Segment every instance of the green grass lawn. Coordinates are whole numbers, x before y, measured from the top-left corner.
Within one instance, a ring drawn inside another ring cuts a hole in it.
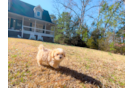
[[[72,46],[63,45],[38,41],[22,39],[12,38],[8,38],[8,86],[12,88],[14,87],[23,88],[27,87],[28,88],[75,88],[97,88],[101,87],[110,88],[125,88],[125,56],[97,50],[91,49]],[[61,64],[61,68],[57,70],[47,66],[38,67],[36,60],[37,49],[38,45],[43,43],[44,47],[52,49],[57,48],[62,48],[64,49],[66,53],[66,57]]]

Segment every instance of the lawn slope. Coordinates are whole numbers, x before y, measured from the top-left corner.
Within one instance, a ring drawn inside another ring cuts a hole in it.
[[[8,38],[8,86],[12,88],[16,87],[23,88],[27,87],[28,88],[79,88],[97,88],[102,87],[108,88],[112,87],[113,88],[124,88],[125,86],[125,56],[111,53],[107,52],[101,51],[85,48],[77,47],[73,46],[69,46],[57,44],[31,40],[12,38]],[[66,53],[66,57],[61,64],[61,65],[60,69],[56,70],[50,67],[45,66],[39,67],[38,66],[36,60],[37,49],[38,45],[43,43],[44,47],[52,49],[57,48],[62,48],[64,49]]]

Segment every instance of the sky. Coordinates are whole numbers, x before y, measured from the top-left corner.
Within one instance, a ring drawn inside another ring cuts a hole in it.
[[[48,11],[50,15],[51,14],[57,15],[55,14],[57,13],[56,10],[53,5],[54,5],[54,1],[53,3],[54,0],[20,0],[22,1],[35,6],[40,5],[43,9]],[[95,8],[94,8],[89,11],[91,12],[88,12],[87,16],[89,14],[96,18],[98,15],[99,10]],[[88,17],[85,17],[86,23],[89,27],[93,21],[93,19]],[[98,2],[102,0],[92,0],[92,3],[88,5],[92,6],[97,5],[100,3]],[[62,6],[58,5],[60,11],[60,15],[63,11],[66,11],[66,9],[63,9]],[[113,3],[114,3],[115,0],[107,0],[109,5]],[[80,8],[81,5],[79,1],[80,0],[75,0],[73,1],[77,2],[77,3]],[[77,9],[76,12],[78,12]]]
[[[53,13],[53,4],[52,6],[53,0],[20,0],[22,1],[35,6],[40,5],[43,9],[48,11],[50,15],[51,14]]]
[[[53,4],[54,4],[53,0],[20,0],[22,1],[35,6],[40,5],[43,9],[48,11],[50,15],[51,14],[55,14],[56,9],[55,11],[54,7]],[[92,12],[94,16],[98,16],[98,14],[94,12],[94,8],[91,12]],[[94,2],[90,5],[94,5],[99,2],[96,2],[99,0],[94,0]],[[87,21],[90,25],[93,19],[88,20],[90,19],[86,19],[89,21]],[[65,11],[65,9],[60,8],[60,12]],[[79,4],[77,5],[82,5],[77,1],[79,0],[74,0]],[[59,7],[60,7],[60,6],[59,5]]]
[[[45,10],[49,11],[49,13],[53,13],[54,8],[53,5],[53,0],[20,0],[22,1],[35,6],[39,5]],[[97,0],[94,0],[94,3],[91,4],[94,5],[95,4]],[[78,0],[74,0],[76,1]],[[79,5],[80,5],[80,4],[79,3]]]

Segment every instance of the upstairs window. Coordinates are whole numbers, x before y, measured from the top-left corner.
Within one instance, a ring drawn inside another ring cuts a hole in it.
[[[40,12],[37,12],[37,16],[40,17]]]
[[[34,7],[33,11],[34,9],[34,15],[37,19],[38,18],[42,19],[42,16],[43,10],[39,4],[38,6]]]

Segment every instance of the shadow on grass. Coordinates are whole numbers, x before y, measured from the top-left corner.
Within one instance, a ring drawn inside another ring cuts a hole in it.
[[[49,66],[45,66],[45,65],[43,66],[53,70],[58,71],[62,74],[69,75],[72,77],[76,78],[75,79],[79,80],[84,83],[87,82],[85,83],[90,83],[94,85],[99,86],[101,88],[102,88],[102,83],[98,80],[97,80],[94,78],[86,75],[78,72],[69,68],[61,66],[60,67],[59,69],[55,69]],[[42,70],[43,72],[43,69]]]

